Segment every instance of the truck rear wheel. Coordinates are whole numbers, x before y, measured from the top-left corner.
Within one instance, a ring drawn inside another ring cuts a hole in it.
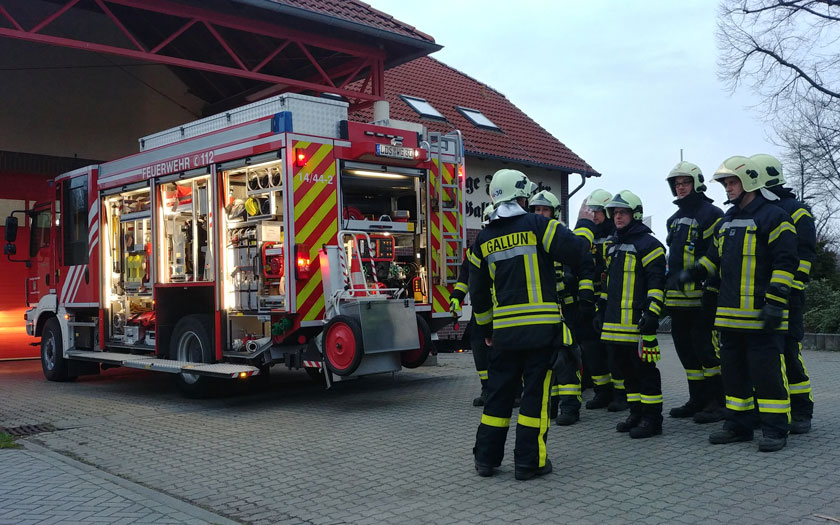
[[[402,351],[400,355],[402,366],[409,369],[419,367],[425,362],[429,355],[432,348],[431,333],[429,326],[423,317],[417,314],[416,318],[420,345],[418,349]]]
[[[63,340],[60,323],[55,317],[47,320],[43,330],[41,341],[41,360],[43,373],[47,380],[61,382],[74,380],[75,377],[70,376],[68,372],[67,362],[63,356]]]
[[[170,345],[170,358],[183,362],[213,363],[213,356],[212,323],[210,317],[206,315],[194,314],[186,316],[179,320],[174,329]],[[176,384],[181,393],[187,397],[196,398],[204,397],[210,394],[213,384],[212,378],[205,376],[183,372],[176,374]]]
[[[348,376],[356,370],[361,362],[363,355],[363,344],[360,324],[353,318],[341,314],[331,319],[324,329],[323,344],[324,360],[325,364],[332,373],[341,376]]]

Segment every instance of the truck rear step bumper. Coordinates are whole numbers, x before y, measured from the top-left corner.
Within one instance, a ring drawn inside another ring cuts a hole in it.
[[[259,375],[259,368],[247,365],[239,365],[224,363],[209,364],[162,359],[153,357],[112,352],[100,352],[76,350],[69,350],[67,354],[68,359],[96,362],[125,367],[171,373],[186,373],[231,379]]]

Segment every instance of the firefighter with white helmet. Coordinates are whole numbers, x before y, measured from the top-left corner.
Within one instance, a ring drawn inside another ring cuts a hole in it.
[[[601,337],[618,366],[624,373],[627,399],[631,412],[627,419],[616,426],[618,432],[629,432],[631,439],[648,438],[662,433],[662,402],[661,379],[655,363],[661,358],[656,334],[664,301],[665,249],[643,222],[643,205],[638,196],[626,189],[616,194],[606,205],[607,215],[612,218],[616,228],[614,239],[607,252],[607,300],[601,315],[602,326]]]
[[[563,322],[556,298],[553,261],[571,265],[579,264],[585,243],[558,221],[527,212],[531,183],[526,175],[516,170],[496,171],[490,184],[490,193],[495,209],[492,220],[480,233],[469,253],[470,265],[469,288],[478,329],[482,331],[490,348],[488,393],[474,447],[475,467],[480,476],[492,476],[502,460],[516,391],[524,385],[517,424],[514,457],[516,479],[525,480],[551,472],[552,466],[546,452],[546,435],[549,424],[548,408],[552,361],[560,352],[571,352],[571,334]]]
[[[712,336],[716,295],[711,288],[705,292],[701,283],[690,283],[684,288],[679,285],[677,278],[683,268],[692,267],[697,259],[704,255],[711,243],[714,230],[723,213],[705,193],[706,187],[703,173],[697,165],[689,162],[679,162],[668,174],[666,178],[678,209],[666,222],[669,278],[666,285],[666,305],[669,309],[672,322],[671,333],[678,356],[686,374],[690,398],[684,405],[670,409],[670,417],[683,418],[693,417],[696,423],[709,423],[722,420],[724,416],[724,404],[720,362],[712,341]]]
[[[590,373],[595,397],[586,403],[586,409],[597,409],[606,408],[614,413],[628,409],[626,398],[624,380],[621,372],[608,357],[606,346],[600,340],[600,329],[593,326],[594,311],[588,319],[580,318],[577,328],[583,353],[584,371]],[[584,237],[590,242],[591,254],[595,267],[594,291],[596,300],[603,305],[606,301],[606,264],[605,255],[609,240],[616,230],[613,222],[606,217],[606,205],[612,198],[613,194],[603,189],[595,189],[584,201],[574,232],[578,235]]]
[[[594,312],[593,264],[589,261],[589,253],[584,246],[585,252],[581,254],[581,258],[589,263],[584,267],[569,267],[558,262],[554,262],[558,305],[560,303],[564,321],[571,330],[573,338],[577,346],[577,328],[580,311]],[[572,425],[580,419],[581,396],[581,367],[579,361],[566,361],[554,371],[553,383],[551,387],[551,405],[549,418],[554,419],[558,425],[565,426]],[[561,203],[550,191],[544,190],[533,195],[529,201],[530,210],[534,213],[559,220],[561,215]]]
[[[801,343],[804,336],[803,314],[805,285],[808,281],[812,263],[816,256],[816,230],[813,216],[808,206],[797,199],[791,190],[784,186],[784,178],[781,164],[775,157],[765,154],[751,155],[750,160],[756,163],[765,188],[780,198],[771,202],[787,212],[796,231],[799,264],[794,276],[793,284],[789,298],[789,330],[785,337],[785,368],[790,391],[791,407],[791,433],[797,434],[810,432],[814,403],[812,398],[810,381],[801,351]]]
[[[713,445],[753,440],[753,413],[757,405],[763,435],[758,450],[769,452],[779,450],[785,446],[789,428],[790,408],[789,392],[784,373],[784,335],[788,328],[788,299],[799,261],[796,250],[796,232],[787,213],[770,203],[768,197],[778,198],[767,190],[761,191],[764,184],[760,166],[743,155],[725,159],[712,178],[723,184],[732,207],[727,210],[714,232],[712,245],[698,263],[682,272],[679,279],[682,284],[699,282],[710,277],[719,277],[720,282],[715,324],[720,333],[720,353],[727,412],[724,427],[708,436]]]

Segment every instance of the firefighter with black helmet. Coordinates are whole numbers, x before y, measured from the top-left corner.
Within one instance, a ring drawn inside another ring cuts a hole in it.
[[[666,305],[669,309],[672,322],[671,332],[677,354],[686,373],[690,398],[684,405],[670,409],[670,417],[683,418],[693,417],[697,423],[709,423],[722,420],[724,404],[720,362],[712,341],[712,335],[716,295],[712,290],[706,291],[707,297],[703,300],[704,289],[700,284],[690,283],[684,288],[678,284],[678,277],[683,268],[692,267],[696,261],[705,254],[711,242],[715,227],[724,213],[705,194],[706,187],[703,174],[698,166],[689,162],[680,162],[671,170],[666,179],[679,209],[666,222],[667,228],[668,264],[669,276],[666,286]]]
[[[554,262],[557,294],[557,300],[561,307],[564,321],[571,330],[574,341],[578,343],[577,329],[581,315],[589,317],[591,324],[591,317],[594,313],[593,265],[588,259],[588,250],[584,246],[585,252],[581,254],[581,260],[585,262],[584,266],[572,267]],[[573,363],[565,363],[569,365],[555,371],[551,388],[551,404],[549,419],[555,419],[557,425],[564,426],[571,425],[580,420],[581,394],[581,368]],[[560,220],[561,212],[561,202],[550,192],[544,189],[530,198],[529,205],[531,211],[549,218]]]
[[[816,229],[813,216],[808,206],[796,199],[792,191],[784,185],[784,178],[781,164],[773,155],[759,154],[749,158],[757,164],[765,187],[780,199],[771,202],[787,212],[796,231],[799,264],[794,276],[793,284],[789,298],[789,329],[785,337],[785,367],[791,402],[791,434],[802,434],[810,431],[814,405],[809,377],[801,351],[804,334],[803,316],[805,283],[808,282],[812,263],[816,256]]]
[[[779,450],[785,446],[790,416],[790,398],[784,371],[784,335],[788,328],[788,297],[799,261],[796,251],[796,232],[787,213],[768,202],[778,198],[764,188],[759,166],[743,155],[727,158],[712,177],[724,185],[731,208],[727,210],[714,233],[713,244],[695,266],[681,272],[680,283],[696,283],[711,276],[719,276],[720,282],[715,321],[715,326],[720,332],[720,353],[727,412],[723,428],[709,435],[712,445],[753,440],[754,410],[757,404],[762,436],[758,449],[767,452]]]
[[[475,328],[475,316],[473,312],[470,319],[467,331],[469,336],[471,350],[476,370],[480,380],[481,388],[480,394],[472,402],[473,406],[483,406],[486,400],[486,390],[488,374],[488,348],[481,333]],[[450,312],[453,316],[458,316],[465,298],[468,292],[469,264],[468,252],[465,252],[465,256],[460,269],[458,279],[449,298]],[[482,214],[482,227],[487,223],[493,210],[492,206],[486,206]]]
[[[483,332],[490,347],[488,393],[474,447],[475,467],[480,476],[492,476],[502,460],[516,391],[521,383],[523,390],[516,431],[516,443],[514,451],[515,479],[525,480],[551,472],[552,466],[547,456],[546,436],[549,425],[548,408],[553,362],[573,358],[570,332],[563,322],[557,301],[553,261],[571,265],[579,264],[585,242],[576,236],[558,221],[526,212],[531,183],[521,171],[502,169],[494,174],[489,188],[494,206],[492,220],[480,233],[470,252],[470,268],[469,289],[478,328]]]
[[[618,432],[627,432],[633,439],[648,438],[662,433],[662,402],[661,379],[656,364],[661,356],[656,335],[664,301],[665,249],[643,222],[643,206],[639,197],[626,189],[615,195],[606,205],[607,213],[615,222],[616,232],[607,255],[608,260],[607,301],[603,311],[601,336],[619,367],[623,371],[630,412],[628,418],[616,426]]]
[[[581,318],[576,328],[583,354],[584,368],[590,375],[595,396],[585,404],[587,409],[597,409],[606,408],[613,413],[628,409],[623,376],[615,363],[609,356],[605,345],[600,339],[600,327],[593,326],[593,319]],[[614,223],[606,216],[606,205],[612,198],[613,194],[603,189],[596,189],[584,201],[574,231],[578,235],[585,237],[590,242],[590,251],[595,266],[594,291],[597,302],[602,305],[606,304],[606,250],[615,231]]]

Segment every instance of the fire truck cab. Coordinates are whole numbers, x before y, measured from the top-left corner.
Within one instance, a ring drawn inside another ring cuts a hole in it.
[[[57,176],[46,199],[25,213],[32,226],[26,290],[26,333],[41,338],[41,359],[46,379],[63,380],[98,372],[103,364],[172,372],[185,395],[204,395],[214,379],[251,377],[281,363],[330,382],[357,375],[395,371],[422,365],[432,349],[432,334],[448,322],[448,297],[456,278],[464,247],[463,149],[460,133],[428,133],[421,125],[391,121],[368,124],[348,121],[346,101],[285,94],[141,138],[137,154]],[[15,253],[13,227],[7,238],[6,254]]]

